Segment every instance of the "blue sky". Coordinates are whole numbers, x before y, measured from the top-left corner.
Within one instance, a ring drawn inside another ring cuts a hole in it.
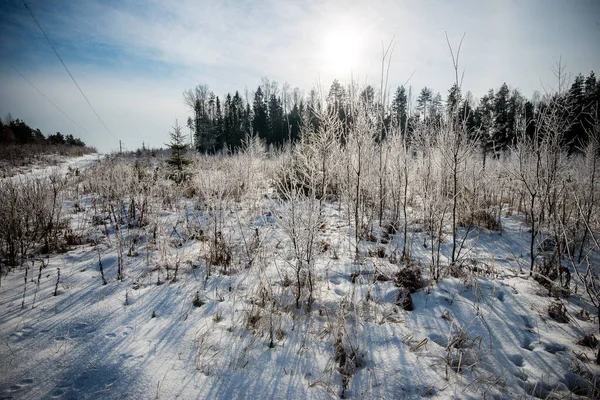
[[[561,57],[568,72],[589,74],[592,69],[600,74],[600,2],[589,0],[560,1],[556,0],[418,1],[290,1],[268,0],[246,1],[169,1],[31,0],[27,3],[84,91],[111,131],[107,132],[93,114],[60,64],[20,0],[2,0],[0,11],[0,117],[10,113],[47,133],[58,131],[75,135],[102,151],[116,149],[120,138],[130,150],[145,145],[162,146],[176,118],[184,124],[188,115],[181,92],[198,84],[206,84],[218,95],[247,88],[251,93],[264,77],[308,91],[318,83],[327,89],[335,77],[346,83],[353,76],[359,83],[379,86],[382,45],[394,39],[395,45],[391,62],[389,84],[393,88],[409,79],[415,93],[426,85],[445,96],[453,81],[453,71],[445,37],[445,31],[455,45],[466,32],[459,68],[464,72],[463,90],[471,90],[476,98],[506,82],[530,97],[534,91],[556,87],[552,68]],[[11,65],[15,67],[84,128],[85,133],[59,112],[21,78]]]

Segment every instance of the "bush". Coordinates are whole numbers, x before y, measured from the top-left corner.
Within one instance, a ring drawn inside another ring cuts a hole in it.
[[[413,303],[411,294],[409,290],[405,288],[400,288],[396,300],[396,305],[402,308],[403,310],[408,311],[413,311]]]
[[[407,289],[411,293],[413,293],[420,289],[424,286],[421,272],[420,268],[416,264],[411,266],[406,266],[396,273],[395,280],[396,286]]]
[[[224,239],[220,231],[217,234],[215,241],[211,244],[210,264],[216,266],[220,266],[224,268],[224,269],[230,266],[232,258],[232,254],[231,249],[229,245]]]
[[[354,347],[350,344],[343,341],[343,334],[339,332],[336,340],[333,345],[334,349],[334,360],[338,365],[337,371],[340,373],[342,380],[342,388],[340,394],[340,398],[344,398],[350,382],[351,377],[355,374],[356,369],[362,367],[363,363],[363,354],[360,352],[358,347]]]
[[[385,258],[386,256],[386,248],[383,246],[377,246],[375,250],[369,250],[368,252],[368,256],[370,257]]]
[[[548,290],[551,294],[554,292],[558,292],[554,282],[559,278],[562,283],[563,291],[567,294],[571,279],[571,273],[568,267],[562,265],[558,266],[556,265],[554,255],[551,257],[543,257],[542,262],[538,264],[537,271],[533,276],[535,280]]]
[[[474,211],[468,215],[464,215],[458,223],[461,227],[476,227],[480,229],[485,229],[493,231],[501,231],[502,227],[501,223],[497,219],[493,212],[486,209],[481,209]]]
[[[275,170],[272,177],[273,185],[279,194],[283,196],[287,193],[292,192],[298,192],[308,196],[314,195],[314,198],[334,200],[340,198],[340,188],[338,182],[334,180],[333,174],[326,179],[326,187],[323,186],[323,171],[315,170],[315,165],[310,165],[310,161],[315,161],[307,156],[307,152],[313,155],[314,150],[307,143],[298,143],[290,157]],[[331,167],[329,164],[326,168]],[[326,171],[331,174],[331,171]]]
[[[548,314],[551,318],[560,323],[569,323],[569,318],[567,315],[567,311],[565,306],[560,302],[553,302],[548,308]]]
[[[0,256],[5,259],[8,265],[17,265],[22,260],[41,249],[45,253],[61,249],[70,242],[78,242],[68,230],[68,224],[62,216],[62,194],[66,183],[61,176],[54,174],[47,179],[41,178],[36,179],[28,178],[17,180],[0,180],[0,222]]]
[[[597,338],[592,334],[590,333],[590,334],[586,335],[580,339],[577,343],[578,345],[591,348],[594,349],[598,346],[599,342]]]
[[[196,294],[193,300],[193,306],[197,308],[198,308],[205,304],[204,303],[200,298],[199,296],[199,292],[196,292]]]

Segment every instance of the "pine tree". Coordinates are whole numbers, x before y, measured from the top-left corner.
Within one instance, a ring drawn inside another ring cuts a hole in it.
[[[343,107],[345,96],[345,92],[344,88],[336,78],[332,84],[329,91],[327,98],[327,104],[328,110],[334,110],[336,111]]]
[[[440,93],[438,93],[431,99],[430,115],[433,122],[439,122],[442,117],[442,98]]]
[[[269,134],[267,142],[268,144],[272,144],[281,145],[285,140],[287,135],[285,129],[283,109],[281,102],[281,98],[274,95],[276,94],[272,94],[269,100],[268,110],[269,112],[269,117],[268,121],[269,125]]]
[[[497,92],[494,99],[494,134],[492,139],[494,144],[494,148],[493,150],[496,155],[506,150],[510,142],[509,137],[509,127],[510,123],[509,106],[509,101],[510,91],[506,83],[504,83]]]
[[[526,101],[523,107],[525,130],[527,137],[531,138],[535,134],[536,128],[536,109],[534,103],[530,101]]]
[[[430,116],[430,112],[431,104],[433,97],[433,92],[428,87],[424,87],[421,91],[419,96],[417,99],[417,109],[422,117],[423,120],[425,120]]]
[[[584,89],[584,78],[582,74],[578,74],[575,79],[567,95],[568,102],[574,111],[575,119],[573,124],[565,134],[565,142],[571,152],[578,146],[587,143],[586,137],[585,126],[583,114],[586,110],[586,97]]]
[[[404,130],[405,130],[407,119],[407,108],[408,102],[405,88],[403,86],[399,86],[396,91],[393,98],[391,106],[392,114],[392,126],[396,127],[405,134]]]
[[[269,131],[268,112],[266,103],[262,89],[259,86],[256,91],[254,96],[253,109],[254,116],[252,122],[253,133],[262,139],[268,140]]]
[[[249,103],[246,103],[246,106],[243,115],[243,119],[242,124],[244,135],[242,138],[246,135],[250,135],[253,131],[253,112],[251,108]],[[241,140],[240,138],[240,142],[241,144]]]
[[[595,73],[592,71],[585,81],[585,103],[588,111],[584,117],[584,126],[587,132],[592,131],[594,126],[594,121],[600,120],[600,84],[597,80]]]
[[[523,96],[522,96],[516,88],[511,93],[509,100],[508,113],[507,130],[507,134],[506,138],[507,142],[507,146],[511,146],[515,144],[520,127],[525,118],[524,113],[524,108],[525,100]]]
[[[490,89],[487,94],[482,97],[478,106],[474,113],[475,126],[479,127],[479,131],[481,140],[482,151],[484,156],[484,162],[487,154],[491,152],[493,148],[494,126],[494,101],[495,95],[493,89]]]
[[[345,123],[347,115],[346,97],[346,93],[344,88],[336,78],[332,84],[329,91],[327,99],[327,109],[329,113],[334,112],[337,116],[340,122]]]
[[[300,137],[300,132],[302,121],[302,111],[304,107],[302,100],[300,104],[296,103],[292,106],[288,119],[291,131],[290,132],[290,138],[292,142],[297,141]]]
[[[225,146],[227,146],[227,142],[225,141],[224,134],[224,123],[220,100],[219,97],[216,97],[216,104],[214,121],[213,126],[213,137],[215,138],[215,142],[216,146],[215,151],[221,150]]]
[[[196,150],[200,152],[205,152],[214,150],[215,142],[212,129],[211,104],[211,99],[214,103],[214,94],[210,92],[207,85],[197,85],[194,89],[186,90],[183,95],[185,104],[193,111],[193,116],[189,125],[194,132],[194,141],[196,146]]]
[[[458,111],[458,115],[459,121],[462,125],[464,123],[469,133],[472,135],[478,136],[475,110],[473,108],[473,100],[471,92],[467,92],[464,100]]]
[[[238,91],[236,91],[232,99],[233,128],[232,137],[230,144],[233,148],[238,148],[242,145],[242,141],[244,138],[250,131],[249,124],[247,127],[245,121],[246,119],[243,102],[241,97]]]
[[[176,124],[172,127],[173,131],[169,132],[170,140],[169,146],[171,153],[170,157],[166,162],[171,167],[172,171],[169,178],[180,184],[186,176],[185,168],[191,161],[184,156],[188,148],[185,142],[185,135],[182,134],[182,129],[178,124],[176,119]]]
[[[309,93],[305,110],[305,116],[302,118],[306,118],[305,124],[311,128],[306,131],[312,130],[314,132],[318,131],[320,126],[318,115],[322,110],[322,105],[318,95],[315,89],[311,89]]]
[[[449,118],[456,118],[456,115],[460,108],[461,98],[460,88],[455,84],[449,89],[448,98],[447,96],[446,105],[447,113]]]
[[[225,101],[223,107],[223,140],[227,146],[232,146],[233,139],[234,135],[234,119],[235,109],[233,108],[231,95],[228,93],[225,98]]]
[[[368,85],[361,93],[360,95],[360,99],[362,103],[365,110],[370,111],[374,110],[376,106],[375,103],[375,90],[372,85]]]

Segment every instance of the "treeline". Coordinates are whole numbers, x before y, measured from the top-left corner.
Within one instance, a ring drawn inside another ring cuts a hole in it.
[[[84,147],[85,143],[81,139],[77,138],[70,134],[64,135],[59,132],[46,136],[41,132],[39,128],[34,129],[22,120],[18,119],[14,119],[9,114],[4,121],[0,119],[0,144],[5,145],[26,145],[30,144],[41,145],[63,145]]]
[[[397,129],[410,136],[419,123],[438,124],[455,114],[455,110],[473,135],[477,135],[484,154],[499,155],[515,143],[519,133],[525,132],[532,136],[536,129],[536,122],[544,107],[559,94],[553,97],[536,94],[530,99],[504,83],[498,89],[491,89],[478,101],[469,91],[464,95],[456,84],[450,88],[445,98],[428,87],[424,87],[417,93],[412,93],[411,88],[400,86],[389,97],[377,92],[372,85],[359,90],[353,85],[343,85],[335,79],[325,95],[313,88],[306,97],[298,88],[291,89],[287,84],[280,88],[276,82],[264,78],[251,97],[247,92],[243,98],[237,90],[232,96],[229,92],[223,100],[210,91],[207,85],[200,85],[184,92],[184,100],[192,112],[187,124],[193,136],[194,146],[198,151],[212,153],[225,149],[233,151],[241,146],[243,138],[248,134],[255,134],[270,145],[279,146],[288,141],[295,141],[300,138],[302,126],[318,129],[319,122],[316,115],[325,110],[334,111],[346,133],[352,124],[357,107],[367,107],[378,123],[377,132],[381,140],[392,129]],[[577,75],[565,93],[560,93],[561,100],[564,104],[564,113],[569,115],[569,127],[563,136],[564,144],[571,153],[586,144],[594,116],[599,115],[600,85],[593,70],[587,77],[581,74]]]
[[[247,96],[244,100],[238,90],[232,95],[228,93],[222,102],[206,85],[199,85],[192,89],[184,92],[184,100],[192,112],[192,116],[188,118],[187,124],[193,134],[195,147],[198,151],[212,153],[227,148],[233,150],[240,147],[245,136],[249,133],[253,132],[270,144],[282,145],[286,140],[295,140],[299,137],[301,118],[308,110],[297,88],[291,93],[286,86],[281,93],[276,83],[263,80],[263,85],[259,86],[255,92],[251,102]]]

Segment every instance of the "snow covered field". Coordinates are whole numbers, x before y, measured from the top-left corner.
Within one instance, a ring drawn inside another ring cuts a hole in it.
[[[323,204],[313,244],[296,243],[290,229],[301,229],[313,203],[281,201],[266,177],[270,162],[229,164],[216,160],[204,161],[202,172],[192,177],[194,190],[179,192],[170,181],[155,177],[157,161],[110,160],[98,161],[95,154],[68,163],[58,174],[77,168],[81,172],[70,178],[64,193],[65,216],[79,240],[65,251],[37,256],[3,274],[0,289],[0,399],[173,398],[325,399],[332,398],[415,398],[456,399],[596,398],[600,397],[595,349],[577,344],[587,333],[598,334],[598,316],[574,273],[569,292],[556,297],[529,275],[530,227],[521,213],[503,210],[500,217],[502,232],[475,228],[466,235],[463,270],[452,274],[448,268],[437,282],[431,276],[432,242],[416,200],[409,208],[410,222],[407,238],[411,261],[398,261],[404,238],[399,230],[388,234],[374,222],[371,237],[362,239],[356,248],[350,201],[328,201]],[[453,244],[445,228],[440,247],[440,264],[448,266]],[[294,246],[314,251],[309,268],[298,270]],[[559,301],[565,308],[567,320],[561,323],[549,315],[548,308]],[[404,273],[417,270],[423,275],[414,289]],[[246,194],[232,195],[236,186],[235,177],[244,181]],[[137,174],[139,186],[129,186]],[[597,250],[589,256],[597,263]],[[410,296],[412,307],[402,302]],[[303,283],[298,295],[296,281]]]

